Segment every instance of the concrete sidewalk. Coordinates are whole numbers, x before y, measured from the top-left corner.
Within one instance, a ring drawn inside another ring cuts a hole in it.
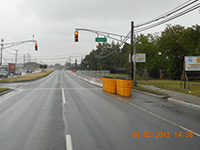
[[[147,85],[139,85],[141,86],[145,88],[146,88],[156,91],[166,93],[170,96],[168,97],[178,100],[183,101],[188,103],[192,103],[198,105],[200,105],[200,97],[199,97],[192,95],[183,93],[177,92],[172,91],[158,88],[153,86]]]
[[[188,94],[172,91],[158,88],[153,86],[147,85],[139,85],[145,88],[147,88],[155,91],[162,92],[168,94],[169,98],[167,98],[167,100],[168,102],[180,105],[196,110],[200,111],[200,97]]]
[[[196,110],[200,111],[200,97],[194,96],[189,94],[179,93],[181,92],[176,92],[168,90],[158,88],[153,86],[147,85],[140,85],[140,86],[156,91],[162,92],[168,94],[169,97],[167,99],[168,102],[184,106],[185,107],[186,107]],[[98,86],[102,87],[102,83],[98,78],[98,80],[94,78],[87,78],[79,76],[78,77],[75,73],[74,75],[81,79],[85,80],[85,81]],[[142,93],[157,97],[163,97],[161,96],[160,96],[153,94],[141,91]]]

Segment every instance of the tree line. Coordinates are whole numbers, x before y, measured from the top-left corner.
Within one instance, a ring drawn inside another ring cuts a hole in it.
[[[180,79],[183,70],[184,56],[200,56],[200,25],[195,25],[191,27],[186,27],[179,25],[172,26],[168,24],[164,31],[160,33],[149,34],[145,35],[143,34],[137,35],[136,40],[136,49],[137,53],[146,53],[147,61],[147,69],[150,76],[154,77],[158,77],[160,70],[165,70],[166,74],[169,79]],[[91,51],[83,60],[81,65],[82,69],[93,70],[109,70],[113,71],[118,69],[123,68],[130,74],[129,52],[130,54],[130,44],[126,44],[121,48],[119,48],[119,44],[112,42],[111,44],[107,43],[98,43],[96,49]],[[137,74],[146,67],[144,63],[137,63]],[[109,56],[104,58],[105,55]]]

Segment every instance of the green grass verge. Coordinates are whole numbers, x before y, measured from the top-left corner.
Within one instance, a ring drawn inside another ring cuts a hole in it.
[[[119,74],[111,73],[110,76],[115,77],[129,77],[130,79],[130,75],[124,74]]]
[[[48,75],[54,71],[55,70],[47,70],[46,72],[42,72],[30,74],[23,76],[13,78],[9,78],[1,80],[0,79],[0,83],[4,83],[19,82],[23,82],[35,80],[42,78]]]
[[[191,95],[200,96],[200,83],[198,82],[188,82],[188,84],[191,85],[191,87],[190,85],[188,90],[188,85],[186,89],[184,89],[183,84],[182,82],[182,87],[180,87],[180,85],[181,81],[171,80],[150,80],[148,81],[137,81],[138,84],[149,85],[150,85],[163,89],[165,89],[178,92],[189,94],[189,90]]]
[[[0,93],[4,92],[5,91],[10,90],[7,88],[0,88]]]
[[[141,86],[137,85],[138,86],[135,86],[132,88],[137,90],[146,92],[154,94],[159,95],[167,96],[169,94],[165,93],[164,93],[152,90],[145,88]]]
[[[111,73],[110,76],[115,77],[129,77],[129,78],[132,76],[125,74],[119,74]],[[146,80],[146,78],[138,75],[136,75],[136,79],[139,80]],[[148,77],[148,81],[149,80],[155,79],[156,78]]]

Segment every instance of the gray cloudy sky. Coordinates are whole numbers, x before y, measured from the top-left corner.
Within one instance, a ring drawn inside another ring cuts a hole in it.
[[[2,55],[7,62],[14,62],[14,57],[13,53],[15,53],[14,49],[19,49],[19,55],[18,62],[23,62],[22,55],[28,53],[31,55],[31,59],[37,60],[37,62],[41,62],[49,64],[59,63],[64,64],[70,55],[74,62],[74,56],[83,56],[87,54],[96,47],[95,38],[97,36],[89,32],[79,31],[79,43],[74,43],[74,32],[75,28],[87,28],[126,35],[130,30],[130,26],[132,19],[137,24],[150,20],[166,12],[187,1],[188,0],[123,0],[119,1],[115,0],[1,0],[0,11],[0,38],[3,39],[5,43],[32,39],[32,35],[34,35],[38,42],[39,49],[36,53],[34,49],[34,43],[29,43],[19,46],[4,50]],[[196,24],[200,24],[200,10],[198,9],[168,23],[173,25],[180,24],[188,27]],[[160,26],[144,32],[145,33],[161,32],[166,26],[166,24]],[[77,57],[79,62],[81,57]]]

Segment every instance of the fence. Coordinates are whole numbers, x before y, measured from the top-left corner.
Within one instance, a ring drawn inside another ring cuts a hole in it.
[[[85,71],[77,70],[76,73],[77,75],[85,77],[97,78],[101,79],[103,75],[104,76],[109,76],[110,75],[110,71],[109,70],[95,71],[87,71],[83,70]]]

